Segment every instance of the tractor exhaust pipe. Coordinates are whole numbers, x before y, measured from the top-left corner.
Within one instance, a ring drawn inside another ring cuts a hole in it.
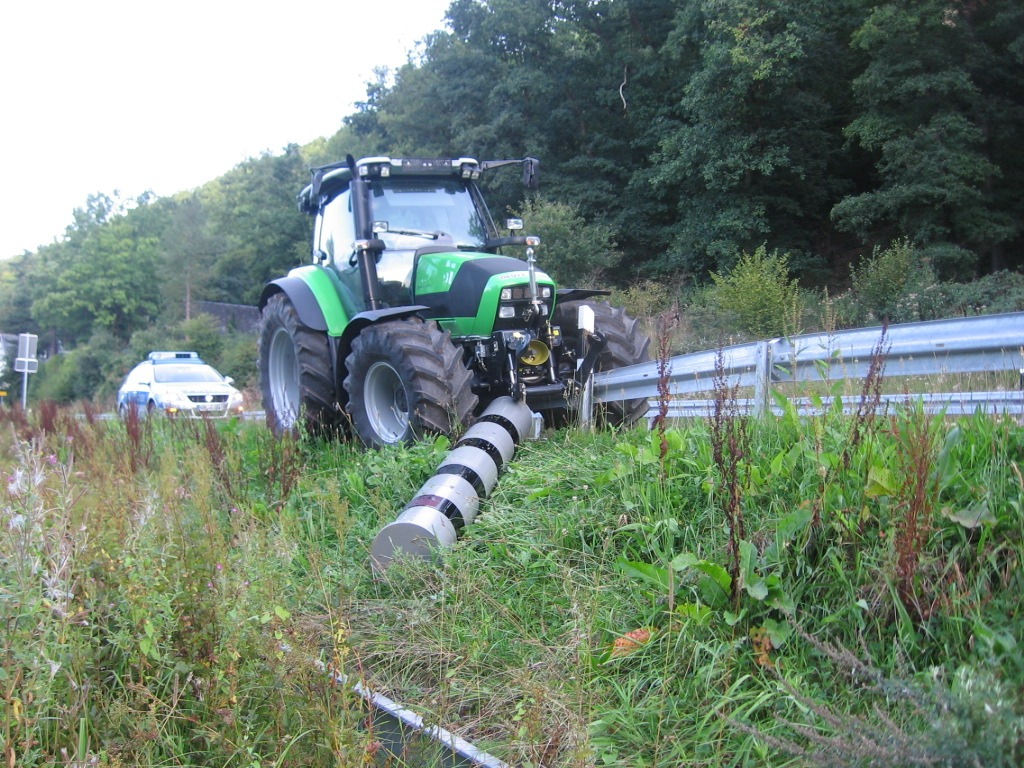
[[[375,538],[371,548],[371,563],[374,570],[381,574],[399,554],[427,558],[438,548],[453,546],[462,527],[473,522],[478,512],[481,498],[485,498],[494,489],[500,472],[511,459],[519,442],[532,434],[535,426],[534,415],[525,402],[503,397],[494,400],[448,454],[434,474],[420,489],[395,520],[383,528]]]

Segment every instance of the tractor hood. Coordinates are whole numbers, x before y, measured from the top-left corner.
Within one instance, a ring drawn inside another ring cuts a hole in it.
[[[488,336],[493,332],[499,304],[521,303],[529,300],[529,272],[526,262],[512,257],[481,253],[457,252],[447,253],[425,253],[418,257],[414,273],[414,303],[431,307],[433,317],[454,319],[452,333],[461,336]],[[538,289],[548,296],[543,300],[550,310],[556,284],[544,271],[536,270]],[[507,288],[506,297],[502,297],[502,291]]]

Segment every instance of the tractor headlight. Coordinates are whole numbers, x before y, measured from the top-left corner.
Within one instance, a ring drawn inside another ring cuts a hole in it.
[[[515,317],[515,307],[508,305],[500,306],[498,316],[502,319],[511,319]]]
[[[512,288],[503,288],[500,293],[500,301],[510,301],[512,298]]]

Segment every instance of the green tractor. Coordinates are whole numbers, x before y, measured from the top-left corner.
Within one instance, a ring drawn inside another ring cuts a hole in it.
[[[537,187],[539,164],[535,159],[511,160],[366,158],[356,161],[350,155],[346,161],[313,169],[311,182],[298,196],[299,209],[315,217],[311,262],[266,285],[260,298],[259,368],[263,401],[269,426],[280,434],[302,426],[314,435],[353,433],[372,448],[411,441],[427,433],[460,433],[494,398],[511,395],[555,423],[579,403],[581,388],[590,374],[648,360],[649,340],[623,311],[593,299],[607,291],[557,288],[553,280],[537,268],[534,253],[540,239],[520,234],[522,221],[507,220],[508,235],[499,236],[476,182],[482,173],[503,166],[522,165],[525,186]],[[648,411],[646,399],[601,404],[601,417],[606,423],[629,426]],[[595,315],[593,333],[579,329],[576,313],[586,304]],[[526,260],[500,254],[509,247],[525,248]]]

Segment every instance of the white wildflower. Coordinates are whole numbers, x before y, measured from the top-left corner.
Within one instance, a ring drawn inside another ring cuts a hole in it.
[[[25,489],[25,470],[19,467],[14,470],[8,477],[8,491],[11,496],[19,496]]]

